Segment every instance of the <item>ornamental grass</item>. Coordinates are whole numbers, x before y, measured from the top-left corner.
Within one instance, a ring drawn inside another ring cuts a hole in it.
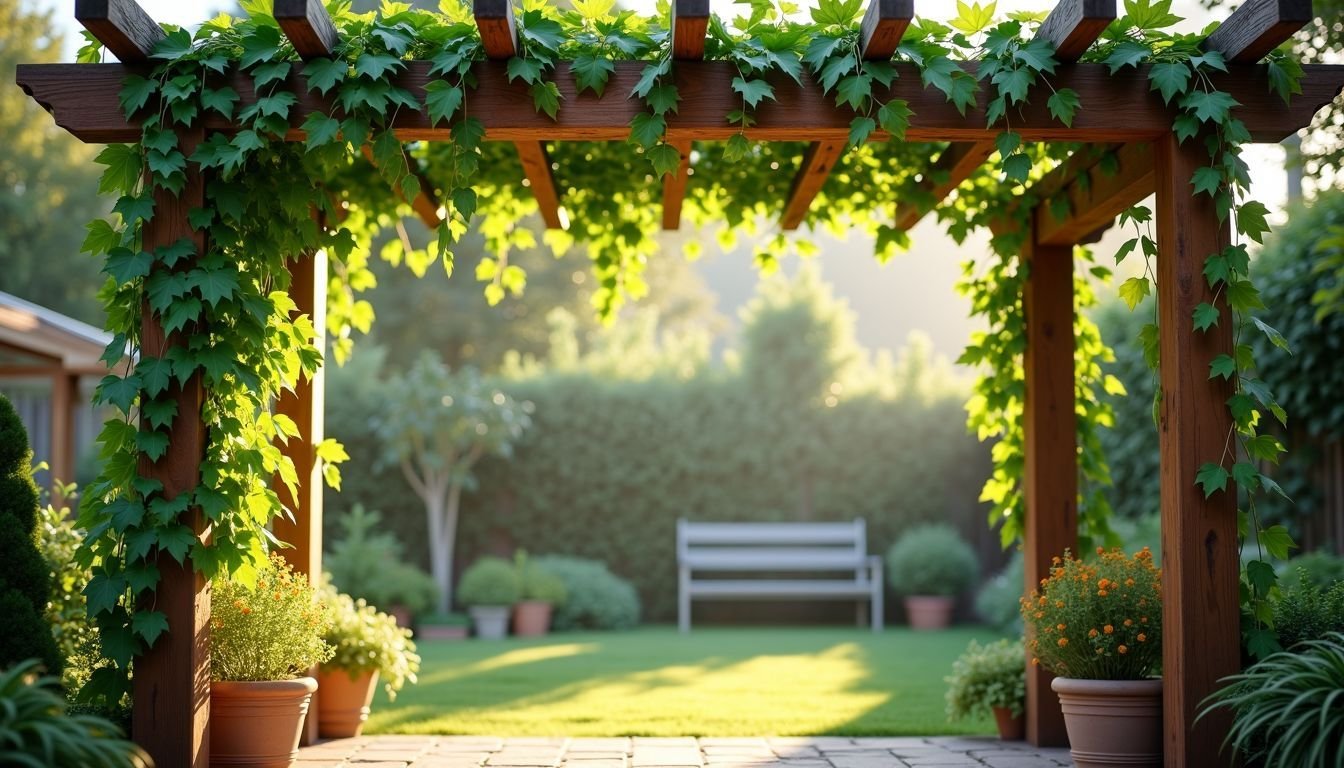
[[[1105,680],[1140,680],[1159,674],[1161,659],[1161,576],[1147,547],[1130,557],[1118,549],[1098,549],[1096,559],[1082,562],[1066,551],[1064,558],[1054,557],[1050,576],[1042,580],[1040,588],[1021,600],[1021,609],[1028,635],[1027,647],[1033,662],[1062,677]]]
[[[306,675],[313,666],[331,658],[334,649],[323,638],[331,623],[326,607],[318,602],[306,576],[296,573],[282,557],[273,553],[264,566],[260,568],[255,586],[250,588],[238,581],[221,578],[214,580],[211,601],[211,676],[214,681],[264,681],[292,679]]]

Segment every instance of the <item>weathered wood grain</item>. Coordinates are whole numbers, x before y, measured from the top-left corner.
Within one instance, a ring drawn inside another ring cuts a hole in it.
[[[677,60],[698,60],[703,58],[705,45],[705,37],[708,26],[710,11],[709,0],[674,0],[672,7],[672,48],[673,58]]]
[[[890,59],[898,47],[905,32],[914,16],[914,0],[871,0],[861,23],[860,34],[861,58],[868,60],[881,60]]]
[[[473,0],[473,12],[487,57],[496,60],[507,59],[517,55],[518,45],[514,14],[513,0]]]
[[[1105,164],[1099,162],[1077,172],[1069,183],[1057,193],[1068,201],[1068,213],[1060,218],[1056,217],[1052,202],[1055,196],[1041,201],[1035,212],[1035,223],[1038,242],[1047,245],[1071,246],[1083,242],[1089,235],[1109,225],[1115,217],[1153,192],[1157,177],[1152,146],[1144,141],[1125,145],[1116,152],[1117,168],[1114,173],[1107,174]]]
[[[1312,0],[1247,0],[1201,43],[1204,50],[1220,51],[1227,61],[1233,63],[1252,64],[1284,42],[1313,19]]]
[[[1061,62],[1076,62],[1117,16],[1117,0],[1060,0],[1051,11],[1036,34],[1038,38],[1049,40],[1055,46],[1057,59]]]
[[[158,25],[134,0],[75,0],[75,18],[122,62],[130,64],[146,61],[156,43],[166,35]]]
[[[339,41],[339,35],[329,14],[320,0],[274,0],[273,14],[281,29],[291,42],[299,56],[305,60],[331,56]]]
[[[898,201],[894,227],[908,232],[930,211],[940,203],[981,165],[996,149],[992,139],[973,142],[961,142],[949,144],[926,175],[920,186],[929,196],[932,202],[922,205],[916,202]]]

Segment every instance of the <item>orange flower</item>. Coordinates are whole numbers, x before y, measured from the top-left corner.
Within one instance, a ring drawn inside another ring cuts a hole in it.
[[[1107,624],[1103,627],[1104,633],[1108,635],[1113,633],[1114,631],[1113,625]]]
[[[1132,577],[1126,579],[1125,584],[1126,586],[1131,587],[1135,586],[1135,581]]]
[[[1098,631],[1094,628],[1090,629],[1088,634],[1089,638],[1094,638],[1098,636]]]
[[[1039,666],[1039,658],[1033,657],[1031,661],[1032,665],[1035,666]]]
[[[1123,623],[1125,627],[1129,627],[1132,626],[1133,622],[1131,619],[1125,619]]]
[[[1120,644],[1117,649],[1118,653],[1122,654],[1122,655],[1127,653],[1127,646]]]
[[[1067,626],[1063,623],[1061,623],[1057,625],[1057,629],[1061,631],[1065,630]]]
[[[1103,589],[1104,590],[1098,590],[1097,595],[1100,597],[1104,597],[1108,595],[1107,591]]]
[[[1146,634],[1144,633],[1139,633],[1137,636],[1137,640],[1140,642],[1146,642]]]
[[[243,608],[242,606],[241,613],[244,615],[248,615],[253,611],[248,607],[244,606]]]
[[[1039,619],[1044,617],[1044,612],[1042,611],[1036,611],[1034,615],[1036,617],[1035,618]]]
[[[1068,642],[1068,638],[1062,637],[1058,641],[1058,646],[1063,647],[1067,646]]]

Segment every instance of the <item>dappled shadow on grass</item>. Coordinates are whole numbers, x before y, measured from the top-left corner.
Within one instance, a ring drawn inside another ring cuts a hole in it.
[[[503,735],[812,735],[816,734],[891,735],[988,732],[989,723],[949,724],[943,716],[943,677],[970,638],[987,639],[987,632],[970,628],[930,634],[893,629],[879,636],[853,629],[702,629],[683,637],[670,628],[649,628],[631,632],[566,634],[538,640],[438,642],[420,644],[424,662],[419,685],[408,687],[391,706],[379,695],[369,732],[498,734]]]

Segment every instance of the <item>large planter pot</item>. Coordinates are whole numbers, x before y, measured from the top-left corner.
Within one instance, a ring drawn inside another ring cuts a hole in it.
[[[1078,768],[1097,768],[1149,766],[1159,768],[1163,760],[1162,725],[1162,684],[1160,679],[1131,681],[1089,680],[1056,677],[1052,682],[1052,689],[1058,694],[1071,747],[1071,757]]]
[[[318,698],[317,710],[319,734],[324,738],[347,738],[359,736],[370,712],[370,707],[378,677],[378,670],[351,671],[343,668],[322,666],[319,670],[318,681],[321,694]]]
[[[1025,736],[1025,712],[1020,712],[1014,717],[1011,708],[1005,707],[992,707],[1000,739],[1006,741],[1022,741]]]
[[[549,629],[552,611],[552,606],[549,602],[533,600],[518,602],[513,608],[513,630],[515,635],[527,637],[546,635]]]
[[[506,637],[511,610],[511,606],[473,606],[469,610],[477,636],[482,639],[501,639]]]
[[[317,688],[317,681],[309,676],[295,680],[250,682],[219,681],[211,683],[210,724],[210,761],[212,766],[236,766],[250,768],[288,768],[297,757],[302,725],[313,693]]]
[[[912,629],[921,630],[929,630],[942,629],[949,626],[955,602],[954,598],[946,596],[906,596],[904,600],[908,620]]]

